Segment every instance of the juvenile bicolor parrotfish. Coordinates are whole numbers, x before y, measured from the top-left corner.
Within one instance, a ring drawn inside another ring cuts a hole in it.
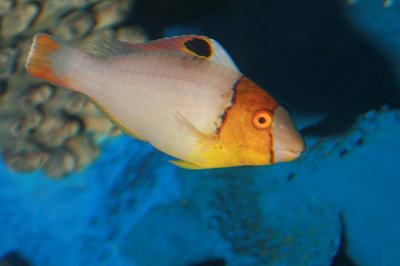
[[[172,163],[181,167],[192,169],[201,169],[253,165],[265,165],[294,160],[305,150],[305,144],[289,114],[272,96],[241,73],[224,48],[216,41],[204,36],[195,35],[179,36],[152,41],[144,44],[133,44],[116,40],[109,40],[89,45],[86,49],[80,49],[41,32],[35,36],[26,63],[26,69],[32,76],[87,95],[109,118],[127,133],[139,139],[150,143],[156,148],[176,158]]]

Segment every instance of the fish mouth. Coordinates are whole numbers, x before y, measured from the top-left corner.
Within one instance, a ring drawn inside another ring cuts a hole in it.
[[[275,161],[278,162],[286,162],[294,160],[300,157],[303,151],[298,151],[282,150],[279,150],[275,151]]]
[[[275,114],[273,127],[272,131],[274,139],[274,162],[286,162],[291,161],[296,159],[306,150],[306,146],[304,140],[298,131],[291,117],[284,107],[278,106],[274,113]]]

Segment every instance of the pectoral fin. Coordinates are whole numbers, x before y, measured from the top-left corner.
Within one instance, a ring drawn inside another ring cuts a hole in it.
[[[214,139],[214,135],[207,134],[201,131],[189,121],[179,112],[175,115],[176,126],[178,127],[179,131],[186,135],[195,137],[203,142],[207,142],[215,140]]]
[[[214,145],[217,140],[215,134],[209,134],[205,133],[200,130],[183,116],[179,111],[175,116],[176,125],[179,131],[186,135],[197,139],[197,146],[193,152],[200,155],[206,150]],[[187,169],[207,169],[210,167],[202,166],[198,165],[198,164],[182,160],[175,160],[173,161],[169,161],[179,167]]]

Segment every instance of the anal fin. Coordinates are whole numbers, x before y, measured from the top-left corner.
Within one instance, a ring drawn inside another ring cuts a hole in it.
[[[206,169],[206,167],[204,167],[197,165],[196,164],[181,160],[172,160],[169,162],[179,167],[187,169],[195,170]]]

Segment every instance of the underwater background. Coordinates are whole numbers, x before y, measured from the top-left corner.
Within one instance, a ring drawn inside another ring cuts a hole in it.
[[[233,266],[282,265],[382,266],[400,265],[400,156],[400,0],[329,0],[325,1],[231,0],[116,0],[0,0],[0,265],[113,265],[168,266],[225,265]],[[194,171],[177,168],[167,161],[171,158],[148,145],[124,134],[110,122],[83,96],[32,78],[23,69],[33,34],[47,32],[78,45],[96,38],[115,38],[132,42],[141,42],[168,36],[194,33],[207,35],[217,40],[225,47],[241,70],[289,108],[307,143],[307,152],[294,162],[262,167],[247,167]]]

